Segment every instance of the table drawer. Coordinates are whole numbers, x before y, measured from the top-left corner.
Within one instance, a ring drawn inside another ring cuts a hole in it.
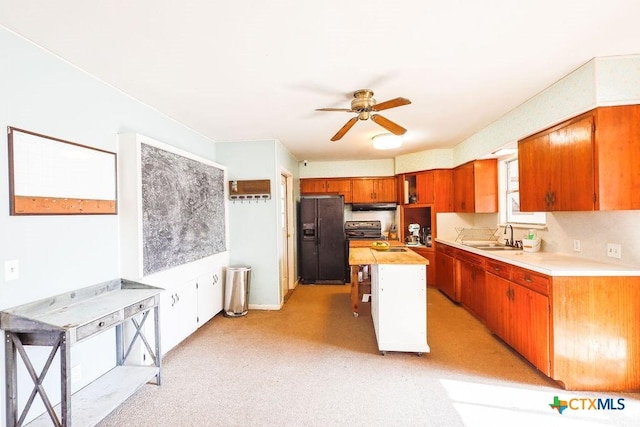
[[[492,260],[486,259],[486,271],[509,280],[511,280],[511,274],[512,268],[510,265],[500,262]]]
[[[126,307],[124,309],[124,318],[126,319],[155,306],[155,297],[151,297],[144,300]]]
[[[79,341],[93,335],[108,329],[112,326],[123,321],[123,313],[121,310],[114,312],[100,318],[77,328],[76,333],[76,340]]]
[[[549,277],[524,269],[514,268],[512,272],[512,281],[540,293],[549,296],[550,281]]]

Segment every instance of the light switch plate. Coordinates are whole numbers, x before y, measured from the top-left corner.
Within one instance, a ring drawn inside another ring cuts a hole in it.
[[[607,256],[610,257],[620,259],[621,257],[621,245],[619,244],[613,244],[609,243],[608,245],[607,243]]]
[[[17,260],[7,260],[9,261],[5,261],[5,281],[10,281],[19,279],[19,261]]]
[[[573,240],[573,250],[576,252],[581,252],[581,241],[576,239],[577,240]]]

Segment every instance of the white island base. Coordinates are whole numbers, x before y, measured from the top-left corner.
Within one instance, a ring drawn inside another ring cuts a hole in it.
[[[419,355],[430,351],[427,341],[427,300],[426,265],[420,264],[373,264],[372,268],[371,283],[371,312],[379,350],[383,355],[388,351],[415,352]]]

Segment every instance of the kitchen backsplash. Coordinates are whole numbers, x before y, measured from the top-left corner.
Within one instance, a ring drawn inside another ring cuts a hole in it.
[[[640,265],[640,211],[607,211],[605,212],[567,212],[547,213],[547,222],[548,230],[541,233],[544,251],[567,253],[573,255],[607,262],[638,266]],[[607,243],[620,244],[622,249],[621,259],[607,257]],[[580,240],[581,252],[573,252],[573,240]]]
[[[394,211],[352,211],[350,205],[345,205],[344,215],[345,221],[353,221],[376,220],[381,221],[381,227],[383,234],[387,233],[392,224],[399,224],[399,219],[397,216],[397,209]]]
[[[640,211],[633,211],[561,212],[547,213],[547,225],[545,229],[537,230],[538,235],[543,239],[542,251],[560,253],[609,263],[640,266]],[[437,237],[453,241],[457,236],[456,227],[497,227],[497,214],[471,214],[441,213],[437,216]],[[620,244],[622,249],[620,259],[612,258],[607,256],[607,243]],[[521,239],[528,230],[527,226],[514,228],[514,239]],[[580,240],[580,253],[573,250],[574,240]],[[503,227],[498,230],[499,236],[503,231]]]

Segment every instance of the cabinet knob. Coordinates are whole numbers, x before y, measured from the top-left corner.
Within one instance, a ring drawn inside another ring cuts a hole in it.
[[[105,324],[105,322],[103,321],[99,322],[98,325],[99,327],[103,327]]]

